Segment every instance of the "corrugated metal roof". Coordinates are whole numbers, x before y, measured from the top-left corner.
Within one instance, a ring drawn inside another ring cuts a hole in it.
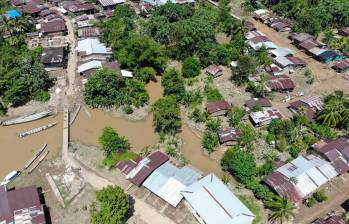
[[[271,53],[277,57],[281,56],[285,56],[284,57],[293,55],[293,51],[287,48],[278,48],[269,52],[271,52]]]
[[[105,45],[101,43],[100,42],[98,39],[94,38],[86,38],[88,39],[80,40],[78,43],[78,45],[76,49],[79,52],[87,52],[84,54],[88,55],[93,54],[111,54],[111,52],[107,49]]]
[[[178,168],[168,161],[162,165],[151,174],[143,184],[147,188],[154,193],[166,201],[173,206],[176,207],[182,199],[183,197],[180,192],[187,186],[193,183],[198,180],[202,176],[198,172],[188,167]]]
[[[89,70],[94,69],[102,68],[102,62],[100,61],[93,60],[95,61],[90,61],[79,66],[78,67],[78,71],[79,73],[84,72]]]
[[[192,208],[196,211],[201,219],[207,224],[216,224],[220,223],[229,224],[251,224],[255,216],[222,182],[222,181],[213,174],[210,174],[186,188],[182,192],[183,195]]]

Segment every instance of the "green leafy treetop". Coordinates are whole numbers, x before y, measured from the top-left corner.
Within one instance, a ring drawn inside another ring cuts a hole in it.
[[[106,157],[111,156],[113,153],[118,152],[124,152],[129,150],[130,148],[130,144],[126,138],[120,136],[110,127],[105,127],[103,130],[102,134],[99,138],[99,142],[102,146],[102,150],[103,150]]]
[[[125,193],[123,189],[118,186],[109,186],[103,189],[96,192],[96,201],[91,205],[90,214],[92,224],[125,224],[129,213],[130,208],[129,199],[129,195]]]

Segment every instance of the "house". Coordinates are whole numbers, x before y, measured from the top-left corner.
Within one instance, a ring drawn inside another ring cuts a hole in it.
[[[143,157],[139,157],[134,160],[120,161],[116,166],[121,172],[125,174],[126,178],[132,183],[137,186],[141,186],[146,179],[159,167],[169,160],[169,157],[165,154],[159,151],[157,151],[152,153],[146,157],[142,158]]]
[[[315,152],[316,152],[323,157],[328,161],[332,163],[338,173],[341,174],[345,173],[349,171],[349,139],[342,137],[344,138],[340,138],[327,142],[321,141],[313,145],[313,148]]]
[[[275,22],[271,24],[270,23],[270,27],[271,27],[277,31],[280,32],[287,32],[291,31],[291,28],[288,22],[282,21],[278,21],[276,22]]]
[[[286,68],[291,67],[295,64],[293,62],[286,57],[282,56],[277,57],[273,58],[273,63],[277,65],[278,66],[283,69]]]
[[[206,105],[206,109],[208,113],[212,116],[221,116],[226,114],[230,108],[230,104],[226,101],[222,100],[218,101],[216,101],[207,103]]]
[[[310,39],[308,40],[307,40],[303,42],[298,45],[298,48],[305,50],[307,52],[308,52],[312,49],[316,47],[320,47],[321,45],[322,44],[314,40]]]
[[[334,63],[335,64],[331,67],[336,70],[336,72],[342,73],[348,71],[349,71],[349,59],[344,59],[346,60],[342,60]]]
[[[252,224],[255,217],[253,213],[236,197],[222,181],[213,174],[210,174],[181,191],[187,203],[186,204],[193,213],[195,217],[200,223],[211,224],[247,224]]]
[[[252,98],[254,99],[247,100],[245,103],[245,107],[247,111],[251,111],[255,109],[257,106],[263,108],[268,109],[272,107],[271,101],[269,99],[265,98]]]
[[[208,75],[210,75],[214,77],[215,78],[220,76],[223,75],[223,70],[220,66],[216,65],[211,65],[209,66],[205,69],[205,73]]]
[[[284,74],[283,68],[282,70],[279,66],[275,65],[277,64],[272,63],[272,64],[265,66],[265,69],[270,75],[277,76]],[[287,59],[286,64],[287,65],[289,65],[290,62]],[[284,66],[284,64],[280,63],[281,64]],[[277,61],[279,60],[274,60]]]
[[[11,0],[9,1],[11,6],[19,6],[25,4],[25,0]]]
[[[306,62],[298,57],[290,56],[288,56],[287,59],[293,63],[293,67],[295,68],[300,67],[304,67],[306,66]]]
[[[103,60],[105,61],[111,56],[112,52],[111,48],[108,48],[96,38],[85,38],[87,39],[79,40],[76,49],[82,61],[86,61],[94,59],[95,60]]]
[[[262,111],[252,112],[250,114],[250,119],[252,122],[254,126],[262,126],[268,124],[274,119],[282,119],[283,117],[280,111],[274,108],[263,108],[263,110]]]
[[[97,10],[95,6],[92,3],[86,2],[85,3],[75,0],[71,1],[67,1],[63,3],[63,8],[68,11],[72,13],[79,13],[94,14]]]
[[[313,40],[315,39],[314,36],[311,35],[307,33],[292,33],[289,37],[294,43],[294,44],[298,45],[304,42],[305,41],[309,40]]]
[[[291,79],[286,75],[282,75],[278,76],[273,76],[269,77],[270,83],[270,87],[272,91],[284,92],[293,91],[295,87],[295,85]]]
[[[231,128],[223,130],[222,130],[218,132],[219,141],[221,145],[230,146],[235,145],[241,134],[240,130],[235,129]]]
[[[343,59],[343,56],[342,56],[337,53],[333,51],[325,51],[323,52],[318,55],[317,56],[318,59],[326,63],[330,63],[334,61],[338,61]]]
[[[59,68],[61,68],[65,66],[67,60],[66,55],[66,51],[64,47],[59,47],[57,48],[44,48],[43,52],[41,56],[41,61],[45,67],[46,70],[53,70]]]
[[[3,186],[0,186],[0,223],[3,224],[25,223],[32,224],[45,224],[46,220],[44,206],[41,202],[40,197],[38,190],[35,186],[20,188],[8,190],[4,184]]]
[[[98,37],[100,34],[100,29],[96,27],[90,27],[86,28],[80,29],[78,31],[78,36],[79,38],[83,38]]]
[[[303,109],[304,109],[304,113],[307,118],[313,121],[315,118],[317,113],[323,109],[323,103],[319,96],[312,96],[310,97],[293,102],[287,107],[294,113],[298,113]]]
[[[39,16],[39,15],[41,11],[41,9],[35,5],[33,4],[26,4],[22,6],[19,9],[23,14],[27,14],[33,17],[35,17]]]
[[[142,185],[161,198],[170,204],[171,206],[176,207],[180,203],[183,198],[181,191],[201,178],[201,174],[191,168],[187,166],[179,168],[174,165],[169,161],[168,161],[159,167],[146,179]]]
[[[109,69],[116,73],[117,74],[121,74],[120,65],[116,62],[110,62],[95,60],[91,60],[87,62],[83,62],[78,66],[78,70],[79,74],[85,76],[85,77],[89,77],[93,75],[96,71],[103,68],[104,69]]]
[[[339,29],[338,30],[338,34],[342,36],[349,36],[349,27],[343,27]]]
[[[125,3],[125,0],[98,0],[99,4],[102,5],[103,8],[106,9],[110,9],[115,8],[116,5]]]
[[[339,216],[335,215],[331,215],[325,218],[322,218],[318,219],[311,224],[346,224],[346,222]]]
[[[325,184],[338,175],[338,174],[334,167],[328,162],[316,156],[312,155],[306,156],[301,156],[278,168],[274,172],[263,179],[264,182],[278,194],[282,197],[288,198],[290,200],[296,203],[307,197],[311,194],[318,190],[321,186]]]
[[[326,50],[318,47],[315,47],[313,48],[309,50],[308,49],[309,54],[316,58],[316,57],[324,52],[326,52]]]
[[[67,31],[64,20],[60,19],[55,19],[57,20],[54,20],[47,22],[41,24],[41,32],[43,35],[54,36],[65,35],[66,31]]]
[[[265,34],[260,31],[256,30],[252,31],[250,31],[246,33],[246,39],[249,40],[254,37],[259,36],[265,36]]]
[[[284,57],[291,56],[293,55],[293,51],[287,48],[276,48],[278,49],[271,50],[270,53],[271,53],[273,57]]]
[[[265,9],[257,9],[259,10],[255,10],[253,13],[253,17],[257,19],[259,19],[261,16],[266,15],[270,13],[270,11]]]

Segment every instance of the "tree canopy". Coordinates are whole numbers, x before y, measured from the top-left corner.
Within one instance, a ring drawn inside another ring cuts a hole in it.
[[[180,74],[174,69],[169,69],[171,70],[166,71],[161,79],[162,85],[164,88],[164,95],[172,95],[176,96],[177,101],[181,101],[183,98],[185,94],[185,89],[184,80]]]
[[[145,89],[144,83],[139,81],[135,80],[124,79],[120,74],[117,74],[112,71],[108,69],[103,69],[96,72],[88,81],[85,85],[84,97],[85,101],[89,106],[94,107],[109,107],[114,106],[118,107],[122,105],[132,105],[136,107],[144,106],[149,101],[149,96]]]
[[[103,150],[106,157],[110,156],[114,153],[118,152],[118,153],[127,151],[131,148],[130,144],[126,138],[118,135],[113,128],[109,127],[105,127],[103,130],[102,134],[99,138],[99,142],[102,146],[102,150]]]
[[[109,186],[103,189],[96,192],[96,200],[91,206],[90,212],[91,220],[91,224],[125,224],[127,219],[130,208],[129,199],[129,195],[125,193],[121,187],[117,186]]]
[[[175,96],[171,95],[165,97],[158,100],[152,105],[152,109],[151,110],[153,114],[153,125],[158,132],[164,134],[174,134],[181,128],[180,109],[175,97]]]

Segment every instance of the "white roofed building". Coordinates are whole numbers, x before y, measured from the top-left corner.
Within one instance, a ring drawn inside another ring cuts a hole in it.
[[[175,208],[179,204],[183,197],[180,191],[198,180],[202,176],[198,172],[189,167],[178,168],[168,161],[155,170],[146,180],[142,185],[163,199]]]
[[[201,224],[252,224],[255,216],[228,188],[222,181],[213,174],[210,174],[181,191],[186,200],[188,207],[194,214],[194,215]]]

